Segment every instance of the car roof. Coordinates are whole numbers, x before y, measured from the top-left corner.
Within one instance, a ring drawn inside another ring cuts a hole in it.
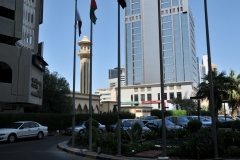
[[[31,122],[35,122],[33,121],[17,121],[13,123],[24,123]]]

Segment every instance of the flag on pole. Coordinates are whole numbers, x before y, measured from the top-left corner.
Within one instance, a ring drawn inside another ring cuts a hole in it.
[[[120,4],[123,9],[126,7],[126,1],[124,0],[118,0],[119,6]]]
[[[78,24],[79,38],[81,34],[82,21],[79,13],[77,9],[76,12],[76,20]]]
[[[97,17],[96,17],[94,12],[97,8],[96,1],[95,0],[91,0],[90,13],[90,18],[92,22],[92,23],[96,24]]]

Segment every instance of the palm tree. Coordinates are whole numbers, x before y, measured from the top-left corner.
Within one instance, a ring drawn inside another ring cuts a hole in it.
[[[229,77],[234,81],[234,86],[236,87],[235,90],[230,90],[230,94],[231,96],[229,102],[229,103],[232,108],[232,119],[234,119],[234,121],[237,117],[237,109],[240,104],[240,73],[236,78],[234,77],[235,73],[233,69],[232,71],[231,69]]]
[[[222,100],[225,99],[229,99],[230,93],[229,95],[229,90],[233,90],[235,89],[233,83],[234,82],[230,77],[226,76],[226,75],[225,71],[222,71],[222,72],[218,74],[219,73],[216,70],[212,71],[212,77],[214,102],[214,113],[217,119],[218,114],[218,110],[221,110],[222,106]],[[199,83],[198,89],[197,96],[201,96],[205,97],[209,100],[210,100],[209,83],[209,75],[205,75],[204,79],[203,77],[204,83],[203,81],[200,85]],[[212,107],[211,105],[210,107]]]

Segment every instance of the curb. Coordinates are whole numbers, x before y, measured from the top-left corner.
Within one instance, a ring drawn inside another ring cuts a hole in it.
[[[67,144],[68,141],[66,141],[59,143],[57,146],[57,148],[61,150],[71,154],[88,158],[102,160],[155,160],[158,158],[149,158],[151,159],[147,158],[135,157],[127,157],[121,156],[123,157],[119,156],[121,157],[105,154],[101,153],[99,154],[95,152],[88,151],[87,149],[80,149],[69,147]]]
[[[57,146],[57,148],[68,153],[73,154],[75,155],[84,157],[93,159],[106,160],[130,160],[125,158],[120,158],[104,154],[101,153],[99,154],[95,152],[91,152],[86,149],[80,149],[72,148],[66,145],[67,141],[66,141],[59,143]]]

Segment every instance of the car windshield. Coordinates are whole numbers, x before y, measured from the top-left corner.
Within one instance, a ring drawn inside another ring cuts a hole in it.
[[[175,126],[175,124],[169,120],[165,119],[165,122],[166,126]],[[160,121],[157,121],[160,127],[162,124],[162,120],[158,120]]]
[[[4,127],[5,128],[17,129],[24,123],[20,123],[14,122],[16,123],[12,123]]]
[[[179,122],[188,122],[189,120],[185,117],[177,117]]]
[[[131,127],[133,125],[128,121],[123,121],[122,123],[123,127]]]
[[[80,126],[84,125],[85,127],[85,122],[81,122],[77,124],[76,125],[76,126]]]

